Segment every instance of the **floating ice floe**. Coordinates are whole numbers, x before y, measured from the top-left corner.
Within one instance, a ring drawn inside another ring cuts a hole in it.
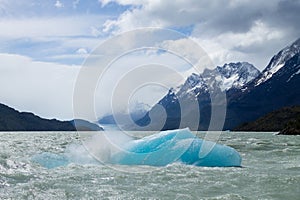
[[[108,152],[106,156],[105,163],[109,164],[126,165],[140,165],[161,166],[165,166],[172,163],[177,162],[189,165],[212,167],[237,167],[241,166],[241,157],[237,151],[231,147],[200,139],[187,128],[185,129],[181,129],[165,131],[142,138],[143,139],[132,140],[119,147],[117,151],[112,151],[105,149],[105,152]],[[76,155],[84,152],[76,150],[76,154],[72,154],[69,149],[68,153],[56,154],[46,152],[41,154],[35,155],[32,160],[47,168],[51,168],[66,165],[72,162],[79,163],[77,164],[95,163],[94,158],[87,154],[88,159],[81,155],[80,156]],[[108,149],[110,145],[106,145]],[[99,150],[104,151],[101,148]]]

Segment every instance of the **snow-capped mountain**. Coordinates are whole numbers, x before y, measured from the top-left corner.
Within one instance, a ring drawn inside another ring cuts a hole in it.
[[[180,102],[191,102],[196,100],[199,106],[200,116],[198,130],[207,130],[210,123],[211,111],[211,104],[210,95],[213,90],[220,90],[226,93],[227,99],[227,104],[226,117],[224,125],[224,129],[232,129],[243,123],[255,120],[259,117],[274,110],[287,106],[300,105],[300,38],[291,45],[283,49],[272,58],[261,74],[253,65],[245,62],[235,63],[231,63],[219,66],[212,70],[206,70],[201,74],[193,74],[187,78],[184,84],[175,89],[171,89],[168,94],[161,99],[150,111],[156,109],[156,107],[163,106],[167,114],[167,118],[163,130],[179,128],[181,118],[183,117],[189,121],[194,121],[193,108],[180,112]],[[154,115],[150,120],[148,111],[145,117],[137,121],[138,124],[145,125],[149,123],[154,123],[161,120],[159,115]]]
[[[205,69],[203,73],[198,75],[194,73],[190,76],[187,79],[183,85],[179,87],[178,91],[176,94],[177,98],[181,98],[189,96],[193,96],[197,97],[201,94],[215,90],[217,86],[222,91],[227,91],[232,88],[241,89],[245,85],[257,77],[261,72],[251,64],[246,62],[238,62],[236,63],[229,63],[222,66],[217,66],[214,70]]]
[[[245,91],[242,93],[227,93],[227,115],[225,125],[226,128],[234,128],[243,123],[250,122],[272,111],[289,106],[300,105],[300,44],[300,38],[291,45],[283,49],[272,58],[267,66],[260,75],[244,87]]]
[[[171,127],[177,126],[181,119],[176,116],[185,115],[186,117],[185,121],[188,122],[193,121],[193,108],[188,109],[181,111],[181,107],[180,103],[184,102],[187,106],[188,104],[195,105],[199,105],[200,112],[206,111],[211,102],[210,97],[211,93],[221,91],[225,92],[233,88],[239,90],[246,84],[253,80],[254,78],[258,76],[260,72],[252,65],[246,62],[240,62],[236,63],[231,63],[219,66],[212,70],[207,69],[201,74],[191,74],[183,84],[175,89],[171,88],[167,94],[151,109],[154,110],[158,108],[156,107],[162,106],[165,108],[167,115],[167,123],[163,129],[168,129]],[[160,115],[152,115],[153,120],[150,120],[149,113],[145,117],[137,121],[137,124],[144,126],[150,123],[158,124],[155,120],[160,118]],[[200,115],[209,117],[210,114],[202,113]],[[204,118],[205,124],[208,124],[207,119]],[[206,125],[201,128],[206,129],[208,127]],[[188,118],[191,114],[191,119]]]
[[[218,85],[222,91],[226,91],[232,88],[240,89],[241,88],[248,83],[258,76],[261,72],[251,64],[247,62],[239,62],[235,63],[232,63],[226,64],[222,66],[218,66],[215,70],[211,72],[205,70],[203,76],[207,77],[207,79],[213,75],[218,83]]]
[[[268,65],[257,80],[255,82],[255,86],[257,86],[261,84],[269,79],[284,66],[287,61],[300,52],[300,37],[299,39],[295,41],[292,45],[288,46],[280,51],[278,54],[273,57]]]
[[[184,84],[176,88],[176,90],[173,90],[174,94],[175,97],[172,98],[181,98],[186,97],[193,98],[197,97],[197,94],[207,92],[208,90],[208,85],[202,75],[193,73],[193,74],[188,77]]]

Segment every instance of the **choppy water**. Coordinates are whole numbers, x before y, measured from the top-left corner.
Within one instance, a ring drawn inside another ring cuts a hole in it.
[[[67,166],[50,169],[46,169],[31,161],[32,156],[42,152],[51,152],[58,153],[63,152],[71,144],[80,144],[77,133],[40,132],[30,133],[0,133],[0,199],[231,199],[300,199],[300,136],[277,136],[270,133],[224,133],[218,142],[235,148],[242,155],[244,168],[211,168],[188,166],[180,164],[175,164],[164,167],[143,167],[150,170],[146,173],[131,173],[115,170],[109,166],[94,164],[83,165],[74,163]],[[126,171],[135,171],[136,166],[121,166]]]

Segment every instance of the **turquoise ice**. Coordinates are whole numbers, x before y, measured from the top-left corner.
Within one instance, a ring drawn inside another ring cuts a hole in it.
[[[231,147],[200,139],[187,128],[185,129],[181,129],[165,131],[142,138],[143,139],[132,140],[119,147],[117,151],[106,150],[103,152],[108,152],[108,159],[104,162],[108,164],[127,165],[139,165],[162,166],[177,162],[189,165],[212,167],[237,167],[241,166],[241,157],[237,151]],[[57,154],[46,152],[35,155],[32,160],[47,168],[52,168],[67,165],[70,163],[85,164],[93,164],[98,163],[95,158],[90,155],[83,146],[78,146],[75,148],[71,146],[72,148],[68,147],[65,153]]]
[[[140,165],[163,166],[176,162],[179,162],[190,165],[213,167],[236,167],[241,166],[241,157],[236,150],[228,146],[222,145],[212,142],[203,140],[197,137],[187,129],[176,129],[178,130],[165,131],[137,140],[132,141],[125,145],[124,149],[111,157],[111,162],[115,164],[130,165]]]

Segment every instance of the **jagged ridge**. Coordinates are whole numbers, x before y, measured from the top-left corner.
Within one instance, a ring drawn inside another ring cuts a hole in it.
[[[181,116],[183,116],[192,121],[193,119],[193,111],[188,111],[183,115],[180,111],[179,100],[187,102],[197,100],[199,105],[201,118],[199,122],[198,130],[206,130],[210,121],[211,104],[209,95],[215,90],[220,89],[226,93],[227,99],[227,111],[224,129],[231,129],[242,123],[254,120],[267,113],[285,106],[300,105],[300,75],[300,58],[299,54],[300,50],[300,38],[291,45],[285,48],[275,55],[261,74],[255,67],[248,63],[243,62],[239,63],[229,63],[212,70],[206,70],[201,74],[192,74],[183,85],[174,90],[172,90],[156,104],[163,106],[166,110],[168,116],[163,130],[178,128]],[[141,124],[145,124],[150,123],[149,113],[145,117],[138,121]],[[151,123],[160,120],[160,116],[156,116],[152,119]],[[152,110],[156,108],[155,105]]]

